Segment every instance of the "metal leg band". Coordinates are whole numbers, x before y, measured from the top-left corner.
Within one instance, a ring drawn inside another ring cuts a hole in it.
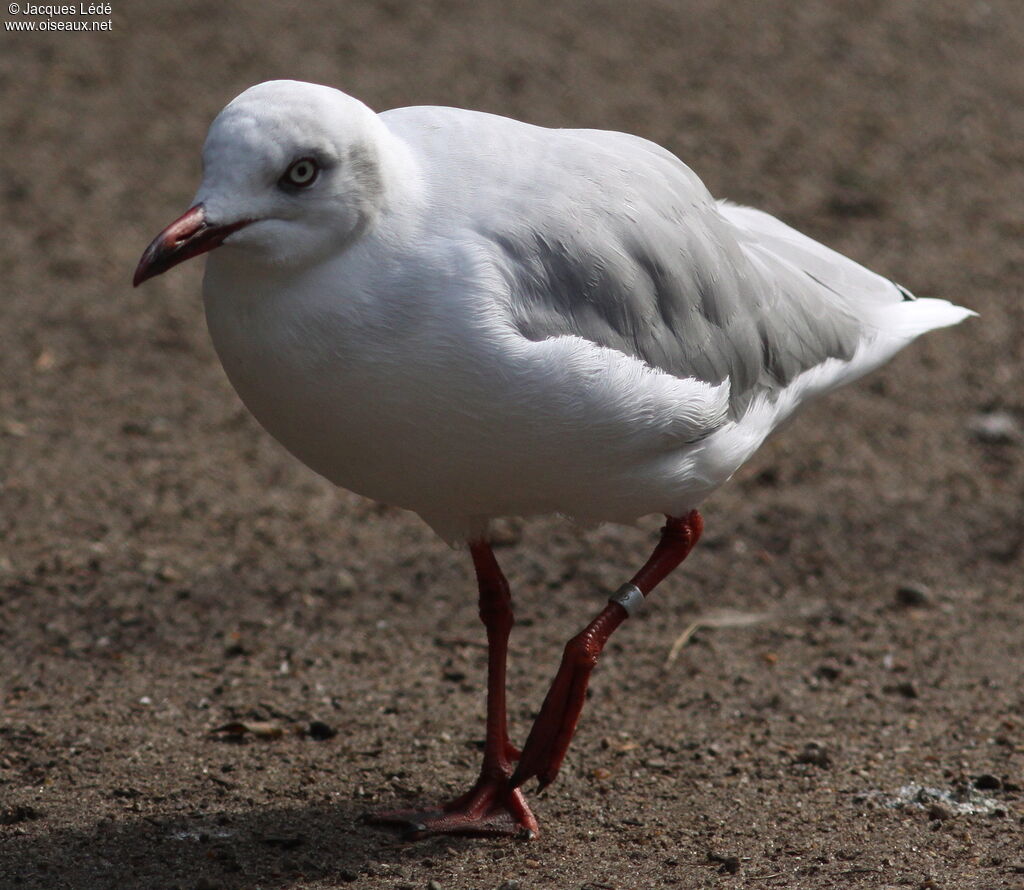
[[[609,601],[616,603],[622,606],[630,617],[634,615],[640,608],[643,604],[645,599],[644,595],[636,585],[629,583],[624,584],[609,597]]]

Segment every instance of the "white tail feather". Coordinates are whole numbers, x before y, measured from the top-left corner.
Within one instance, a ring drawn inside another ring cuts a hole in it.
[[[866,320],[885,335],[904,340],[911,340],[931,330],[958,324],[969,317],[977,315],[974,311],[954,304],[946,300],[931,298],[921,298],[911,301],[905,301],[876,308],[867,314]]]

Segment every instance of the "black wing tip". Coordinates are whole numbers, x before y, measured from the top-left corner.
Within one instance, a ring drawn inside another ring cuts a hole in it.
[[[893,280],[893,284],[902,296],[903,301],[916,301],[918,298],[906,288]]]

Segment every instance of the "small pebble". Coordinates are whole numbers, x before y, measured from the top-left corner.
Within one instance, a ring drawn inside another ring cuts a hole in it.
[[[1002,781],[994,775],[990,774],[983,774],[978,776],[974,780],[974,787],[980,790],[998,790],[1002,788]]]
[[[43,817],[44,813],[33,806],[27,805],[16,805],[0,810],[0,825],[14,825],[21,822],[39,819]]]
[[[830,681],[835,681],[841,674],[841,668],[834,664],[826,663],[819,666],[815,672],[815,676]]]
[[[932,599],[930,590],[923,585],[912,583],[908,583],[899,587],[896,592],[896,601],[899,606],[908,607],[919,607],[929,605]]]
[[[829,768],[832,763],[831,755],[826,747],[820,743],[812,741],[807,743],[801,752],[795,757],[794,762],[800,764],[808,764],[816,766],[823,769]]]
[[[920,696],[916,686],[912,681],[904,681],[899,683],[886,686],[883,691],[890,694],[897,694],[909,699],[916,699]]]
[[[937,821],[945,821],[956,816],[952,809],[945,805],[937,802],[931,804],[928,809],[928,815],[929,819]]]
[[[318,720],[313,720],[309,725],[307,731],[308,736],[315,741],[323,741],[331,739],[337,735],[337,730],[326,723]]]
[[[1004,411],[993,411],[975,414],[968,422],[968,431],[979,441],[985,444],[1014,444],[1020,442],[1024,437],[1021,425],[1011,413]]]
[[[56,363],[56,357],[52,350],[48,348],[44,348],[37,356],[34,362],[34,368],[38,371],[45,372],[53,369]]]
[[[335,584],[337,593],[344,595],[350,595],[357,589],[357,582],[353,574],[348,569],[340,568],[335,574]]]
[[[740,860],[738,856],[732,855],[725,855],[714,853],[709,853],[708,858],[714,862],[719,863],[721,872],[729,874],[735,874],[739,872],[740,866]]]
[[[276,847],[286,850],[291,850],[303,845],[305,838],[300,834],[294,835],[270,835],[260,838],[261,842],[269,846]]]

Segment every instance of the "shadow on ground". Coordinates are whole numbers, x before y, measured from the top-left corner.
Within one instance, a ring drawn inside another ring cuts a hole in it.
[[[139,817],[101,821],[87,830],[58,830],[39,837],[11,835],[0,841],[0,886],[53,890],[110,887],[126,890],[164,888],[288,887],[300,882],[323,881],[331,885],[357,882],[373,875],[386,876],[410,856],[418,860],[442,858],[472,840],[455,838],[436,839],[410,844],[402,841],[398,833],[363,823],[366,805],[353,801],[290,808],[256,809],[249,813],[205,812],[183,817]]]

